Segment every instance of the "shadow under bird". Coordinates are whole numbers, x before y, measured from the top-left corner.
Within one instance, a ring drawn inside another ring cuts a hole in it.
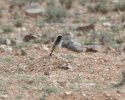
[[[50,56],[52,56],[53,51],[56,49],[61,47],[62,41],[62,35],[61,35],[57,36],[57,37],[54,43],[51,51],[49,55]]]

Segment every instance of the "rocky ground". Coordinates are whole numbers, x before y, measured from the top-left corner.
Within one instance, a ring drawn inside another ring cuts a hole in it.
[[[89,1],[84,0],[72,1],[73,3],[71,7],[68,5],[62,4],[57,0],[53,1],[53,0],[48,1],[44,0],[38,0],[34,4],[34,0],[0,0],[0,66],[0,99],[3,100],[124,100],[125,98],[125,56],[124,32],[125,10],[125,1],[110,0],[106,3],[105,0],[87,0]],[[72,41],[76,41],[82,45],[83,50],[79,52],[75,52],[70,48],[63,47],[59,50],[55,51],[51,57],[49,56],[52,46],[53,42],[57,35],[67,32],[71,32],[74,36]],[[60,6],[65,6],[59,9]]]

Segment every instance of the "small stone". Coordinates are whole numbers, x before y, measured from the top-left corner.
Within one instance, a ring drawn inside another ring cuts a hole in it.
[[[103,22],[103,26],[106,27],[112,27],[112,24],[109,22]]]
[[[87,32],[91,30],[95,30],[95,28],[94,24],[89,24],[87,25],[78,27],[77,29],[76,27],[76,30],[84,32]]]
[[[59,66],[59,68],[69,70],[67,69],[73,70],[75,66],[74,65],[69,63],[66,63],[61,66]]]
[[[110,0],[113,2],[111,3],[115,3],[114,4],[119,2],[119,0]]]
[[[8,39],[6,39],[6,45],[11,45],[11,41]]]
[[[66,81],[61,79],[62,80],[58,80],[57,83],[59,83],[60,86],[65,87],[67,83]]]
[[[117,97],[121,97],[121,94],[116,94]],[[117,100],[117,99],[116,98],[116,100]]]
[[[35,2],[32,3],[27,5],[26,5],[24,10],[26,13],[26,14],[31,15],[35,15],[46,12],[44,11],[44,7],[43,9],[40,4]]]
[[[0,38],[0,44],[9,45],[11,45],[11,41],[8,39],[4,38]]]
[[[11,45],[13,46],[17,44],[16,40],[14,39],[11,40]]]
[[[72,92],[70,91],[66,91],[65,94],[67,95],[71,95]]]
[[[111,95],[109,93],[105,92],[104,91],[103,95],[109,98]]]
[[[8,95],[4,94],[6,95],[1,95],[0,97],[4,98],[2,99],[7,99],[8,97]]]
[[[30,34],[25,36],[24,36],[23,40],[26,42],[28,42],[32,40],[35,40],[36,38],[34,35]]]
[[[21,50],[21,55],[23,56],[27,55],[26,51],[22,49]]]
[[[49,52],[49,48],[47,46],[43,45],[42,44],[42,48],[46,51]]]
[[[81,94],[85,97],[88,96],[84,93]]]
[[[22,27],[21,29],[22,31],[26,31],[26,27]]]
[[[5,45],[0,45],[0,51],[3,52],[12,52],[13,48],[12,50],[12,47]]]
[[[49,76],[50,75],[49,71],[45,71],[44,74],[45,75]]]
[[[73,40],[68,40],[70,41],[64,41],[62,42],[62,46],[70,50],[78,53],[83,52],[83,48],[81,44]]]
[[[95,45],[87,45],[89,46],[84,46],[85,49],[86,47],[86,52],[98,52],[98,47]]]
[[[117,90],[116,93],[120,94],[122,92],[119,90]]]

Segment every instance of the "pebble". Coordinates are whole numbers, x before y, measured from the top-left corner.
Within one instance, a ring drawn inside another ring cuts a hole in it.
[[[106,27],[112,27],[112,24],[109,22],[103,22],[103,26]]]
[[[0,44],[9,45],[11,45],[11,41],[8,39],[4,38],[0,38]]]
[[[64,65],[59,66],[59,68],[69,70],[67,69],[73,70],[75,66],[74,64],[66,63],[62,64]]]
[[[64,47],[70,50],[78,53],[83,52],[83,48],[81,44],[73,40],[68,40],[70,41],[63,41],[62,43],[62,47]]]
[[[67,95],[71,95],[72,92],[70,91],[66,91],[65,94]]]
[[[0,51],[3,52],[9,52],[9,53],[13,51],[12,47],[10,46],[4,45],[0,45]]]
[[[21,49],[21,55],[23,56],[27,55],[27,52],[25,50]]]
[[[49,71],[45,71],[44,74],[45,75],[49,76],[50,74],[50,72]]]
[[[72,51],[79,53],[79,52],[83,52],[83,48],[81,44],[78,42],[77,42],[73,39],[74,37],[73,33],[69,32],[62,34],[62,47],[64,47]]]
[[[44,13],[44,8],[42,8],[40,4],[35,2],[34,4],[34,2],[25,6],[24,11],[27,13],[25,14],[32,15],[36,15],[42,13]]]
[[[98,52],[99,50],[98,46],[94,45],[86,45],[88,46],[84,46],[82,47],[86,48],[85,52]]]

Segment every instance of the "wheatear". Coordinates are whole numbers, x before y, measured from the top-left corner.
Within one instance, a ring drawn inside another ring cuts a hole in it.
[[[53,51],[58,48],[58,49],[63,45],[61,44],[65,44],[65,42],[66,42],[73,39],[73,34],[70,32],[66,32],[68,33],[63,33],[62,35],[58,35],[57,38],[56,38],[51,51],[49,56],[52,56]]]
[[[58,35],[57,38],[56,38],[51,51],[49,55],[50,56],[52,56],[52,54],[55,49],[59,49],[61,47],[62,43],[62,35]]]

